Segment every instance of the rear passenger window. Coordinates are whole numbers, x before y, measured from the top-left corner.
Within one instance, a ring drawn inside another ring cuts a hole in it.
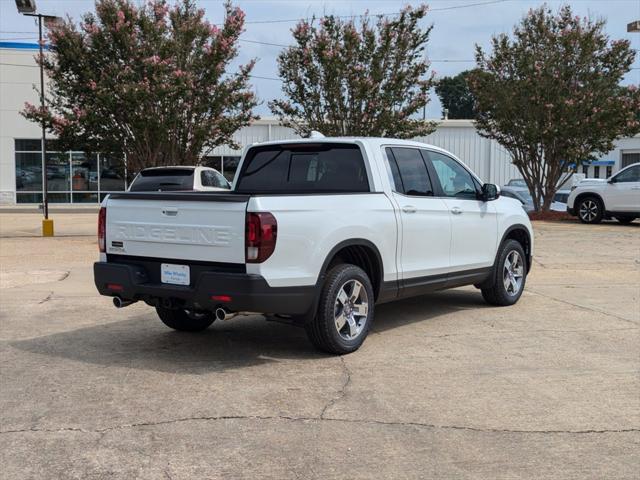
[[[386,149],[387,156],[395,185],[395,189],[397,192],[412,196],[433,196],[434,194],[431,182],[424,159],[418,149],[410,148],[401,148],[395,147]]]
[[[281,145],[252,148],[247,154],[238,181],[237,191],[248,193],[349,193],[370,191],[365,165],[360,149],[356,144],[322,144]]]

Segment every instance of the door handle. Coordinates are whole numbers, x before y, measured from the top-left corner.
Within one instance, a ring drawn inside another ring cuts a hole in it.
[[[455,215],[459,215],[463,213],[463,211],[458,207],[454,207],[451,209],[451,213],[453,213]]]
[[[415,206],[410,205],[406,205],[402,207],[402,211],[406,213],[415,213],[417,210]]]
[[[166,216],[176,216],[178,213],[178,209],[174,207],[166,207],[162,209],[162,214]]]

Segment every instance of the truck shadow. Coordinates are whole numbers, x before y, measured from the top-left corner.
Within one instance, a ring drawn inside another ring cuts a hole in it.
[[[316,351],[307,339],[303,328],[265,320],[262,316],[242,317],[225,322],[217,322],[206,331],[198,333],[175,332],[162,325],[151,310],[148,314],[134,316],[125,320],[90,326],[30,339],[11,342],[11,346],[31,353],[104,366],[131,368],[179,374],[200,374],[230,370],[285,360],[310,360],[328,357]],[[479,293],[459,290],[437,293],[377,306],[374,330],[380,332],[417,322],[426,322],[439,316],[468,308],[477,308],[483,304]]]

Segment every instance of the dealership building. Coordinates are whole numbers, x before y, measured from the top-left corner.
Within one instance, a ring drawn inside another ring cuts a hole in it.
[[[39,69],[34,58],[38,48],[36,44],[12,42],[0,42],[0,204],[36,204],[42,202],[42,173],[40,127],[22,117],[20,113],[26,101],[38,105],[39,99],[34,87],[39,85]],[[103,154],[87,155],[81,151],[47,152],[47,165],[46,170],[50,203],[97,203],[108,193],[126,189],[127,183],[135,173],[127,170],[125,159]],[[470,120],[439,120],[437,129],[432,135],[415,139],[450,150],[487,182],[503,185],[510,179],[520,177],[507,152],[494,141],[481,137]],[[627,165],[640,161],[640,134],[632,138],[618,139],[615,149],[583,168],[580,172],[591,178],[605,178]],[[298,138],[292,130],[283,126],[275,118],[263,118],[236,132],[235,139],[241,147],[258,142]],[[221,146],[214,149],[202,162],[218,169],[228,178],[233,178],[242,151]]]

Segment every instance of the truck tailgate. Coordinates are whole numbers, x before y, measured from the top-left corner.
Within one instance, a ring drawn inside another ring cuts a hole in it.
[[[249,196],[223,193],[210,193],[124,192],[110,195],[107,204],[106,227],[106,253],[133,256],[231,263],[245,263],[245,213]]]

